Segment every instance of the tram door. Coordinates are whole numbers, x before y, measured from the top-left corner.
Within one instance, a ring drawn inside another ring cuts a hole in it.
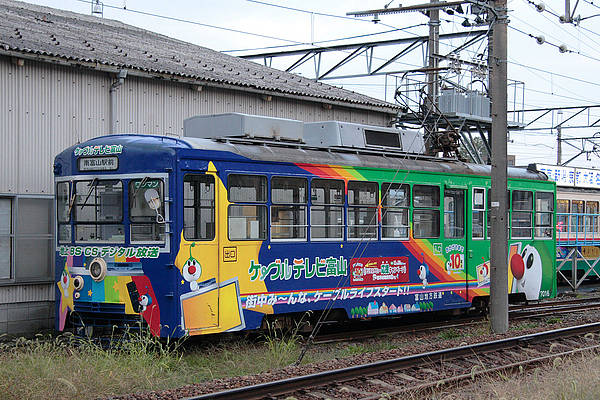
[[[215,327],[219,325],[219,298],[220,294],[219,281],[219,269],[218,224],[214,223],[218,219],[216,206],[218,193],[215,184],[217,178],[214,172],[203,173],[190,171],[184,175],[183,186],[184,238],[190,249],[191,268],[184,264],[183,273],[185,279],[189,284],[191,290],[181,296],[181,303],[182,321],[184,328],[192,334],[196,330],[201,330]]]
[[[488,287],[490,280],[490,268],[489,261],[490,257],[489,224],[488,208],[489,204],[488,193],[488,189],[481,187],[474,187],[470,189],[470,197],[469,201],[470,207],[471,222],[467,231],[469,247],[468,245],[467,258],[468,274],[478,281],[472,283],[472,289],[484,287]],[[468,297],[470,298],[475,295],[472,291]]]
[[[466,300],[467,292],[466,255],[467,257],[466,200],[466,189],[462,188],[445,186],[444,191],[444,247],[443,251],[447,261],[446,262],[445,269],[451,280],[458,283],[458,294]]]

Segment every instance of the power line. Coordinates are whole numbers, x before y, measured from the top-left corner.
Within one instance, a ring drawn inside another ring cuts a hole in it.
[[[129,8],[125,8],[104,4],[104,7],[115,9],[132,13],[168,20],[172,21],[179,22],[216,29],[236,33],[253,36],[292,43],[300,45],[307,45],[310,43],[301,42],[288,39],[244,31],[236,29],[223,27],[180,18],[167,16],[159,14]],[[89,4],[89,0],[75,0],[79,2]]]
[[[542,29],[536,27],[524,20],[520,18],[514,14],[511,14],[511,18],[513,18],[535,30],[541,31],[542,32],[552,38],[556,40],[560,41],[562,40],[552,35],[547,33],[546,30]],[[598,45],[598,46],[595,47],[600,47],[600,43],[596,43],[593,39],[589,38],[587,38]],[[597,48],[587,45],[595,51],[598,51]],[[514,26],[509,26],[514,29]]]
[[[563,24],[559,24],[555,21],[548,18],[544,15],[544,12],[547,12],[552,15],[559,19],[562,17],[555,12],[554,12],[547,6],[541,13],[540,15],[559,29],[576,40],[580,43],[585,45],[594,51],[598,51],[596,47],[590,45],[580,39],[564,28]],[[533,5],[537,8],[537,5],[533,1],[529,0],[523,0],[526,2]],[[600,44],[589,37],[585,35],[584,36],[588,39],[595,43],[598,47]]]
[[[521,30],[513,26],[508,26],[513,30],[530,37],[536,39],[540,45],[547,44],[558,48],[560,52],[564,53],[568,53],[577,54],[584,57],[600,62],[600,59],[587,55],[578,51],[568,49],[565,45],[558,45],[551,42],[546,41],[542,36],[536,36],[530,33]]]
[[[599,9],[600,9],[600,6],[599,6],[595,4],[594,3],[593,1],[585,0],[583,0],[584,2],[589,4]]]
[[[373,21],[357,19],[353,17],[343,16],[332,14],[300,9],[287,6],[280,5],[257,0],[246,0],[249,2],[269,6],[277,8],[289,10],[309,14],[323,16],[347,20],[373,23]],[[378,24],[391,28],[398,29],[402,28],[397,28],[393,26],[379,22]]]
[[[564,78],[591,85],[600,87],[600,83],[596,82],[589,81],[582,79],[562,74],[553,72],[539,68],[519,63],[519,62],[513,60],[509,60],[508,63],[511,64],[519,66],[525,68],[535,70],[541,72],[547,73],[552,75],[557,76]]]

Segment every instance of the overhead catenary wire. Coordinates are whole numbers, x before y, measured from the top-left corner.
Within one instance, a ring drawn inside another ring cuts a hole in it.
[[[564,46],[562,45],[558,45],[554,43],[547,41],[545,41],[541,44],[545,45],[545,44],[556,47],[557,48],[563,53],[570,53],[579,55],[592,60],[600,62],[600,58],[596,58],[580,52],[581,51],[577,51],[562,47]],[[509,26],[509,28],[522,34],[530,37],[534,39],[538,39],[538,36],[532,34],[521,30],[520,29],[513,26]]]
[[[544,15],[546,12],[554,16],[561,21],[562,16],[561,16],[550,8],[549,6],[545,5],[545,7],[541,14],[542,17],[551,23],[556,27],[582,44],[588,47],[593,51],[599,52],[598,47],[600,44],[591,38],[584,34],[585,37],[591,41],[596,45],[595,47],[586,43],[579,38],[574,35],[567,29],[565,23],[558,23],[554,20],[550,19]],[[522,0],[525,2],[537,7],[536,3],[530,0]],[[592,33],[596,34],[596,33],[587,29],[583,28],[585,30]],[[580,29],[582,29],[578,22],[576,26]],[[510,17],[516,17],[513,13]],[[582,20],[586,18],[585,16]],[[518,17],[515,18],[518,19]]]

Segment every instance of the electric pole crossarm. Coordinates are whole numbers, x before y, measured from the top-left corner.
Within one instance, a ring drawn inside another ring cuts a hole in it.
[[[396,7],[361,11],[349,12],[345,15],[359,17],[368,16],[391,14],[403,13],[410,12],[419,11],[438,10],[443,8],[447,8],[464,4],[471,3],[473,1],[450,1],[446,2],[442,2],[430,4],[424,4],[401,7]]]

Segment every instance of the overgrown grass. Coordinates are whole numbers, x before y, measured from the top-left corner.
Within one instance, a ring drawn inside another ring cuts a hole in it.
[[[164,342],[153,337],[146,331],[127,333],[124,338],[114,338],[112,346],[104,348],[95,341],[64,335],[58,337],[40,336],[33,339],[19,339],[16,343],[0,344],[0,399],[46,399],[50,398],[73,399],[105,397],[142,391],[167,389],[214,379],[260,373],[294,364],[303,349],[304,341],[298,334],[299,326],[291,331],[280,330],[275,322],[258,340],[249,340],[241,336],[223,335],[216,339],[190,340],[182,347],[180,342]],[[408,333],[368,339],[358,343],[332,343],[328,345],[313,345],[307,352],[302,363],[307,364],[368,353],[414,346],[423,339],[425,344],[432,340],[417,334]],[[484,323],[464,329],[452,328],[435,334],[438,338],[460,342],[489,333],[489,325]],[[520,329],[532,327],[525,323]]]
[[[130,392],[145,389],[174,386],[184,383],[179,376],[181,367],[181,353],[177,346],[153,338],[149,333],[143,331],[138,333],[129,332],[124,337],[114,341],[110,348],[104,350],[99,343],[65,334],[55,338],[38,336],[33,339],[19,338],[16,342],[3,344],[0,354],[0,392],[4,398],[33,399],[61,398],[66,399],[78,399]]]
[[[453,328],[442,330],[438,335],[439,338],[445,340],[452,340],[460,338],[464,336],[464,333],[458,330]]]

